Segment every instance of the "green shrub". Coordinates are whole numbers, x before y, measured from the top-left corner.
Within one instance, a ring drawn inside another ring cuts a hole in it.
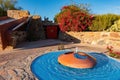
[[[103,15],[97,15],[95,16],[91,26],[90,25],[89,30],[94,31],[104,31],[111,27],[114,23],[114,21],[118,20],[119,18],[120,20],[120,16],[119,15],[111,14],[105,14]]]
[[[116,21],[115,21],[113,25],[108,29],[106,30],[110,32],[112,31],[116,32],[120,32],[120,19]]]
[[[115,57],[117,55],[113,53],[109,53],[110,58],[111,57]]]

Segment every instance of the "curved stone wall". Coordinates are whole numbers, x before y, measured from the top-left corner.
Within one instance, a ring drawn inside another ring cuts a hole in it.
[[[79,40],[80,43],[85,43],[95,45],[107,45],[116,46],[120,47],[120,32],[64,32],[66,33],[60,32],[59,37],[59,39],[67,41],[69,41],[76,42],[74,41]]]

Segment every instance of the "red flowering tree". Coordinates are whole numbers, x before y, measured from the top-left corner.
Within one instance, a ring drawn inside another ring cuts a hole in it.
[[[87,29],[87,27],[89,27],[91,25],[92,21],[92,15],[91,15],[86,11],[85,11],[82,9],[81,9],[78,7],[74,5],[68,5],[70,6],[65,6],[62,8],[60,13],[55,16],[55,22],[57,22],[59,24],[61,31],[83,31]]]

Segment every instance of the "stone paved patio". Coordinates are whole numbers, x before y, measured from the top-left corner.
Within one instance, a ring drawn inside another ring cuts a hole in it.
[[[21,43],[21,44],[17,46],[17,48],[11,51],[3,51],[5,52],[1,51],[0,54],[0,80],[37,80],[33,74],[31,72],[30,67],[31,63],[36,57],[51,51],[57,51],[58,49],[58,45],[61,43],[63,43],[65,48],[68,49],[74,50],[76,46],[80,49],[79,50],[83,51],[98,52],[106,52],[105,46],[90,45],[78,43],[64,42],[58,40],[54,40],[50,39],[51,40],[44,40],[33,42],[27,42]]]

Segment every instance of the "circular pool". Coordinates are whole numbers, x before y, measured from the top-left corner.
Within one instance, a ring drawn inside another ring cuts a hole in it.
[[[57,58],[58,60],[58,56],[67,52],[70,52],[68,51],[58,51],[56,52],[50,52],[46,54],[42,55],[38,57],[32,62],[31,66],[31,70],[36,77],[40,80],[120,80],[120,74],[119,76],[120,70],[120,62],[117,61],[113,59],[108,57],[105,55],[101,53],[96,53],[94,52],[86,53],[96,58],[96,60],[97,64],[92,68],[84,69],[71,68],[66,66],[64,66],[58,63]]]

